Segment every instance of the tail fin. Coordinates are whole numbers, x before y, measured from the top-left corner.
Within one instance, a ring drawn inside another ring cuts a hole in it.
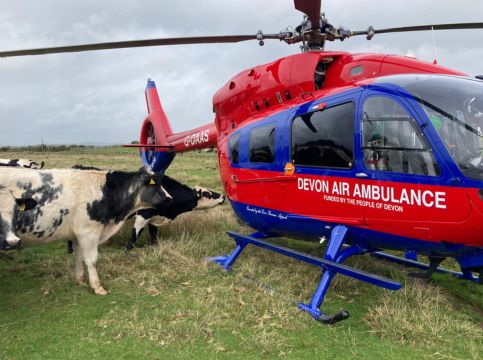
[[[136,145],[124,145],[130,147],[139,147],[142,160],[145,165],[155,172],[164,172],[170,164],[177,152],[181,152],[188,151],[210,147],[215,147],[217,143],[217,129],[215,123],[212,122],[188,131],[173,134],[172,128],[162,107],[156,87],[155,82],[149,79],[146,88],[145,93],[148,115],[145,119],[141,129],[140,144]]]
[[[158,141],[160,145],[167,145],[167,137],[173,134],[172,128],[162,107],[156,87],[155,82],[148,78],[148,80],[146,88],[145,93],[148,115],[152,123],[155,123],[160,125],[156,130],[156,135],[159,136]]]
[[[141,147],[140,152],[141,158],[145,166],[156,172],[164,172],[173,160],[175,153],[170,151],[167,137],[172,135],[172,130],[166,115],[161,105],[155,82],[149,79],[148,80],[145,93],[148,115],[145,119],[141,130],[140,143],[151,145],[150,147]]]

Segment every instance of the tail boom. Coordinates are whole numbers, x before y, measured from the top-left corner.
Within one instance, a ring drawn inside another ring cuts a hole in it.
[[[170,146],[172,146],[172,151],[177,152],[181,152],[194,150],[206,148],[211,148],[216,147],[217,143],[217,131],[215,123],[210,123],[188,131],[182,132],[168,136],[167,141]]]

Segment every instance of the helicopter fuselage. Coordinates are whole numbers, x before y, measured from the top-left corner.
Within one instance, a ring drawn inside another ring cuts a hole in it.
[[[221,177],[227,195],[237,215],[253,228],[272,234],[317,239],[329,236],[332,228],[338,224],[344,224],[351,229],[347,240],[374,249],[386,248],[416,251],[421,254],[444,256],[468,257],[479,256],[479,265],[483,254],[483,202],[482,195],[483,181],[466,180],[452,167],[442,144],[432,143],[430,127],[421,123],[439,166],[439,175],[395,172],[382,168],[376,168],[365,159],[362,140],[362,108],[364,100],[380,91],[368,86],[321,99],[264,118],[247,122],[219,143],[219,160]],[[293,121],[310,109],[322,103],[325,109],[352,103],[354,107],[353,129],[341,126],[339,130],[353,139],[353,157],[346,168],[294,164],[293,173],[286,171],[286,164],[293,164],[292,131]],[[255,158],[250,151],[250,136],[253,132],[268,126],[273,128],[274,160]],[[229,140],[238,137],[237,163],[234,164],[233,148]],[[384,91],[384,96],[399,102],[408,100]],[[421,120],[414,114],[415,121]]]
[[[347,242],[359,244],[372,251],[380,249],[399,249],[439,257],[455,257],[465,268],[478,269],[483,267],[483,179],[465,176],[456,162],[454,152],[459,150],[456,140],[442,138],[426,108],[402,87],[385,78],[391,75],[409,76],[440,76],[463,78],[463,73],[407,57],[375,54],[353,54],[334,52],[310,52],[291,56],[241,72],[222,87],[213,98],[215,122],[187,132],[176,134],[157,134],[156,144],[171,146],[171,150],[151,152],[154,157],[168,158],[176,152],[217,146],[221,180],[235,213],[250,226],[267,234],[293,236],[311,239],[327,239],[334,227],[341,224],[348,227]],[[453,118],[445,131],[453,135],[460,120]],[[143,156],[154,149],[141,148]],[[442,86],[432,88],[436,94],[442,90]],[[148,109],[150,96],[156,98],[147,91]],[[151,121],[151,111],[144,124]]]

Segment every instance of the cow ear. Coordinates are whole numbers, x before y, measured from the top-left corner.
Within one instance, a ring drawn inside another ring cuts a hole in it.
[[[195,192],[198,200],[199,199],[202,197],[202,188],[198,187],[200,186],[196,186],[193,189]]]
[[[141,166],[143,167],[140,167],[138,171],[139,173],[143,173],[145,174],[147,173],[149,175],[155,175],[155,174],[150,167],[146,166]]]
[[[15,199],[18,207],[20,211],[27,211],[32,209],[36,207],[38,203],[37,201],[31,198],[26,198],[28,199]]]

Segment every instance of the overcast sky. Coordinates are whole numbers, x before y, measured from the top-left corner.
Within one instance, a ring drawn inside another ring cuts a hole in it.
[[[43,140],[48,144],[126,143],[139,138],[139,128],[146,114],[144,91],[147,77],[155,80],[164,107],[174,131],[182,131],[213,121],[212,94],[229,79],[243,69],[299,52],[299,46],[266,40],[264,48],[253,42],[231,44],[172,46],[9,58],[0,59],[0,146],[38,144]],[[0,0],[0,50],[164,37],[237,34],[254,34],[260,29],[267,33],[275,33],[289,26],[295,27],[302,20],[302,14],[294,9],[292,0],[206,0],[202,1],[178,0],[172,2],[156,0]],[[483,0],[444,1],[438,0],[324,0],[321,7],[334,26],[342,25],[352,30],[365,30],[370,24],[377,28],[395,27],[411,25],[483,21]],[[483,30],[436,31],[436,53],[439,64],[460,70],[470,75],[483,74]],[[432,32],[378,35],[369,43],[364,37],[349,39],[341,43],[328,43],[325,49],[357,52],[384,52],[404,55],[411,49],[419,59],[433,61]]]

